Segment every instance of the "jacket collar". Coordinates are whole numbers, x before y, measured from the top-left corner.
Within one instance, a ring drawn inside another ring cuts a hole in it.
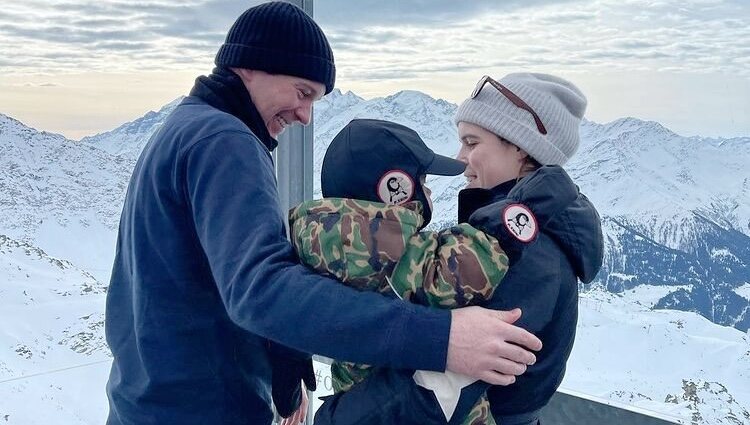
[[[474,188],[464,189],[459,192],[458,203],[458,223],[466,223],[473,212],[480,208],[490,204],[491,203],[505,198],[513,187],[517,184],[517,180],[513,179],[498,185],[490,189],[478,188]]]
[[[210,105],[239,119],[254,133],[269,152],[277,147],[278,143],[269,133],[261,116],[253,102],[247,89],[239,76],[229,69],[221,67],[216,67],[209,76],[201,76],[196,79],[195,84],[191,91],[189,96],[196,96]]]

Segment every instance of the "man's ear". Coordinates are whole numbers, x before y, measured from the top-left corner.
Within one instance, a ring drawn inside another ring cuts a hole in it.
[[[249,81],[248,82],[252,80],[255,74],[254,70],[247,69],[243,68],[231,68],[232,71],[236,73],[239,77],[245,81]]]

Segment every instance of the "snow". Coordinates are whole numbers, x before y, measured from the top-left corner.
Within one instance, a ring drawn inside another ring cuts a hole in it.
[[[734,289],[734,292],[743,297],[749,300],[750,300],[750,283],[745,283],[745,284],[739,287]]]
[[[107,408],[104,387],[110,356],[104,340],[104,308],[105,286],[88,273],[67,261],[52,257],[37,247],[0,235],[0,274],[3,278],[0,301],[2,320],[0,326],[0,418],[10,424],[83,424],[102,423]]]
[[[47,424],[85,425],[106,423],[108,404],[104,390],[111,363],[108,359],[92,364],[85,364],[75,368],[49,372],[44,374],[7,382],[0,381],[0,393],[4,396],[0,400],[0,420],[8,424],[40,425]]]
[[[639,285],[634,288],[624,292],[623,296],[635,303],[650,308],[654,307],[658,302],[660,300],[667,295],[681,289],[688,290],[688,291],[692,290],[692,285],[661,286],[649,285]]]
[[[740,261],[730,250],[726,249],[715,249],[715,248],[711,250],[711,256],[714,258],[729,258],[735,261]]]
[[[94,214],[87,214],[78,220],[73,221],[64,226],[53,220],[44,220],[36,230],[34,239],[39,246],[43,246],[46,252],[50,255],[67,259],[90,273],[98,280],[104,282],[108,281],[110,276],[112,263],[115,254],[116,232],[95,219]],[[78,235],[78,237],[71,237],[71,235]]]

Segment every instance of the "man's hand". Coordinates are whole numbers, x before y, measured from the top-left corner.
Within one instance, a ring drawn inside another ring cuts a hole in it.
[[[301,387],[301,402],[299,407],[292,415],[287,418],[285,418],[281,421],[280,425],[296,425],[304,423],[306,417],[308,405],[308,400],[307,391],[303,380]]]
[[[476,307],[451,310],[452,318],[449,340],[446,369],[458,373],[479,379],[494,385],[508,385],[515,382],[515,377],[525,373],[527,365],[535,364],[536,358],[530,350],[539,351],[542,347],[542,342],[529,332],[512,324],[521,317],[521,310],[497,311]]]

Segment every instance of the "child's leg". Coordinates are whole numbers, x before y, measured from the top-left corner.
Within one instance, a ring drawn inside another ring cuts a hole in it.
[[[490,410],[490,405],[486,394],[484,394],[477,402],[462,423],[462,425],[494,425],[496,424]]]
[[[334,361],[331,366],[331,373],[334,393],[336,393],[349,390],[354,385],[366,379],[372,373],[372,366],[347,362]]]

